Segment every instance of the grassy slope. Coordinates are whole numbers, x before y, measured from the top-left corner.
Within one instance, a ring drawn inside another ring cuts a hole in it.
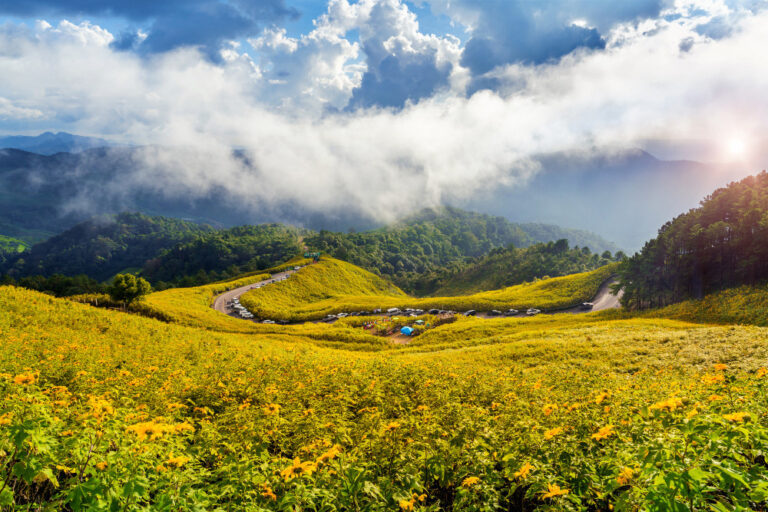
[[[3,252],[13,254],[23,252],[30,245],[21,240],[14,238],[2,235],[0,235],[0,252]]]
[[[253,335],[213,332],[82,305],[17,288],[0,287],[0,449],[12,454],[10,432],[33,432],[17,459],[38,472],[10,480],[17,499],[49,502],[53,508],[72,507],[72,498],[121,510],[173,503],[172,508],[350,508],[396,510],[416,496],[425,496],[414,504],[436,510],[485,510],[484,506],[550,510],[600,510],[673,509],[677,504],[705,510],[719,500],[726,509],[755,507],[768,472],[752,455],[768,450],[764,379],[753,373],[768,357],[767,331],[763,328],[706,326],[649,318],[610,321],[605,314],[563,315],[528,320],[461,320],[415,339],[415,346],[372,354],[326,349],[288,326],[279,333]],[[159,439],[140,441],[133,430],[148,423],[166,428]],[[283,474],[297,458],[313,471],[290,479]],[[714,363],[725,363],[730,384],[715,378]],[[670,411],[649,407],[672,397],[680,402]],[[571,491],[562,497],[543,497],[552,484]],[[691,475],[690,487],[663,475]],[[15,376],[32,373],[33,384],[14,383]],[[750,413],[744,422],[724,418],[734,412]],[[534,468],[525,476],[513,476],[527,462]],[[604,440],[593,436],[610,425]],[[629,468],[627,484],[616,481]],[[40,486],[54,477],[58,486]]]
[[[544,309],[557,309],[571,306],[590,299],[599,287],[613,272],[613,266],[606,266],[591,272],[556,278],[466,296],[450,297],[410,298],[398,289],[366,271],[347,263],[332,259],[324,259],[320,263],[302,270],[288,281],[277,286],[260,288],[247,293],[241,299],[242,303],[258,316],[264,318],[283,319],[295,321],[317,319],[329,313],[345,311],[370,310],[377,308],[408,307],[452,309],[457,310],[477,309],[481,310],[536,307]]]

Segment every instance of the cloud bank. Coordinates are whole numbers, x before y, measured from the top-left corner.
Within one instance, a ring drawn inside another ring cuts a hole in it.
[[[45,123],[78,132],[149,145],[135,154],[135,170],[113,185],[116,191],[140,185],[173,197],[197,197],[224,190],[234,203],[257,210],[291,203],[327,212],[354,211],[365,217],[388,220],[419,208],[468,197],[491,187],[521,185],[540,169],[539,155],[557,152],[585,154],[629,147],[645,139],[681,138],[717,140],[737,134],[748,140],[766,132],[768,72],[761,55],[768,42],[766,12],[712,2],[708,11],[689,1],[666,7],[650,1],[614,9],[571,12],[556,2],[540,12],[525,11],[530,2],[504,2],[521,24],[514,41],[490,15],[471,2],[431,3],[433,10],[446,12],[468,28],[469,39],[463,44],[454,36],[421,33],[417,19],[400,0],[332,0],[312,31],[300,37],[289,37],[284,29],[270,26],[246,41],[228,41],[213,60],[206,45],[179,45],[150,55],[118,49],[117,37],[94,23],[40,22],[31,28],[9,23],[0,28],[0,117],[10,126],[29,127]],[[701,29],[716,20],[727,20],[730,33],[713,35]],[[480,61],[472,47],[483,44],[495,48]]]

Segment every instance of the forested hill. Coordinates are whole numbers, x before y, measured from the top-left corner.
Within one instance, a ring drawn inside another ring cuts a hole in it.
[[[10,257],[0,270],[16,278],[25,276],[62,274],[71,276],[85,274],[97,280],[104,280],[125,269],[138,270],[146,260],[179,243],[192,240],[196,236],[213,231],[211,226],[165,217],[152,217],[137,213],[123,213],[115,216],[109,215],[96,217],[81,223],[62,233],[33,246],[29,250]]]
[[[423,292],[438,296],[448,296],[468,294],[511,286],[542,278],[555,277],[590,271],[624,257],[623,252],[618,251],[614,257],[609,250],[600,254],[591,252],[588,247],[578,247],[570,248],[567,240],[562,239],[555,242],[541,243],[525,248],[495,248],[487,255],[459,270],[446,270],[422,277],[419,282]]]
[[[696,298],[720,289],[768,280],[768,174],[764,171],[758,175],[749,177],[717,190],[702,201],[699,207],[679,216],[661,228],[657,237],[649,241],[640,252],[625,262],[620,269],[621,281],[625,287],[624,305],[635,308],[662,306],[690,298]]]
[[[467,264],[497,248],[510,246],[527,247],[535,243],[551,241],[550,234],[554,232],[569,240],[572,245],[592,245],[594,251],[616,250],[614,245],[590,233],[539,224],[516,224],[502,218],[447,207],[436,209],[426,209],[389,227],[371,231],[347,234],[324,231],[305,239],[307,246],[375,272],[390,279],[406,291],[422,295],[431,291],[435,287],[431,280],[438,272],[462,270]]]

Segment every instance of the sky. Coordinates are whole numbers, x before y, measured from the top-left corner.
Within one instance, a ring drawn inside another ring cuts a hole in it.
[[[768,1],[758,0],[330,0],[24,0],[0,0],[0,134],[30,134],[58,130],[153,147],[144,154],[144,179],[169,192],[204,194],[213,189],[227,188],[240,201],[261,205],[292,202],[311,208],[332,209],[342,204],[367,216],[387,220],[417,208],[475,196],[490,185],[522,186],[542,169],[541,154],[608,154],[641,147],[665,158],[738,163],[750,168],[760,166],[768,121],[768,66],[764,63],[768,39]],[[231,156],[237,147],[251,165]]]

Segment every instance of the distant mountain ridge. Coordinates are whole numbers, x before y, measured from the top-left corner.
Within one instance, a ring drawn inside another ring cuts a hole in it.
[[[46,132],[36,136],[8,136],[0,137],[0,148],[9,148],[22,150],[43,155],[52,155],[63,152],[74,153],[78,153],[88,149],[92,149],[102,147],[110,147],[119,146],[116,143],[100,138],[81,136],[72,134],[65,132]]]

